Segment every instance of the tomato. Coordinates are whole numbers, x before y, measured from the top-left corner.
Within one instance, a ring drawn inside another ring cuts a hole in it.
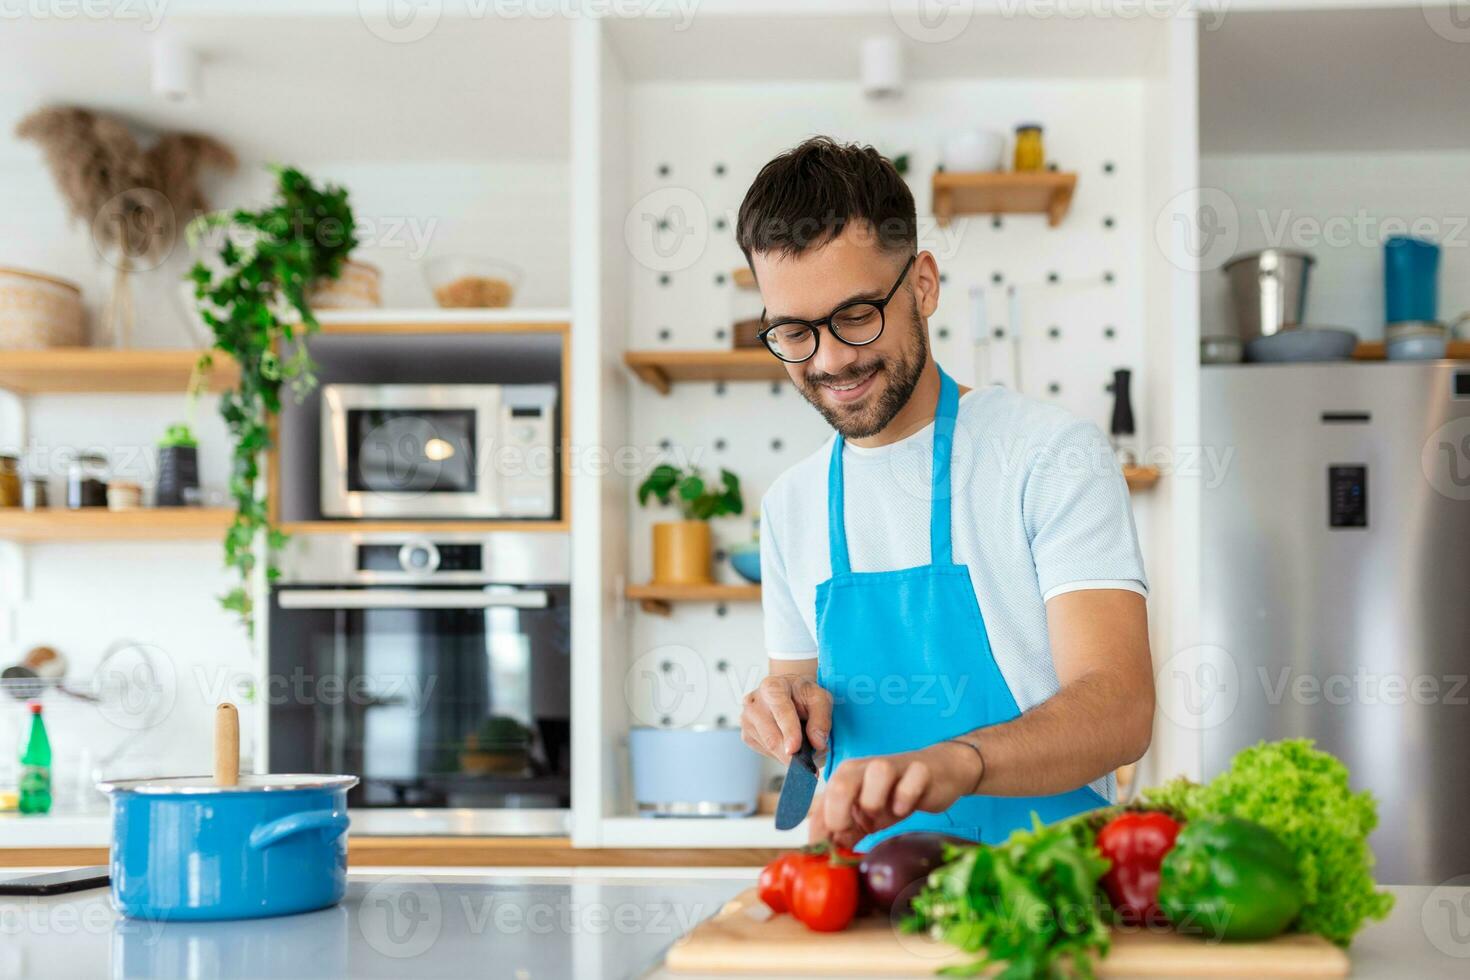
[[[777,859],[775,863],[780,866],[778,877],[782,894],[786,900],[787,911],[791,911],[791,900],[798,869],[804,864],[814,862],[826,862],[827,855],[808,850],[802,850],[789,853]]]
[[[789,900],[789,907],[796,918],[812,930],[826,932],[840,931],[850,923],[857,911],[859,899],[859,872],[856,866],[840,858],[834,860],[825,855],[817,855],[796,865]]]
[[[776,914],[787,912],[789,908],[786,889],[783,880],[784,867],[793,855],[787,854],[779,857],[770,863],[761,871],[758,882],[758,898]]]

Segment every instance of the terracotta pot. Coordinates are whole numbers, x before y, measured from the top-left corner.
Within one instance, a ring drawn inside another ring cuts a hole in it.
[[[653,526],[654,549],[653,562],[653,581],[658,584],[671,585],[707,584],[713,581],[711,574],[712,552],[710,527],[706,521],[691,520],[687,521],[658,523]]]

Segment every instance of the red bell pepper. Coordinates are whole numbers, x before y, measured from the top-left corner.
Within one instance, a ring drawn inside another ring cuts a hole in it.
[[[1099,831],[1096,841],[1098,850],[1113,865],[1100,881],[1121,922],[1128,925],[1162,924],[1164,919],[1157,902],[1162,861],[1173,847],[1182,826],[1162,812],[1126,812],[1113,819]]]

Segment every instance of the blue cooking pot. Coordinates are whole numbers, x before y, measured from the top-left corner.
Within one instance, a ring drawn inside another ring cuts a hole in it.
[[[115,781],[98,785],[111,798],[113,833],[110,862],[112,904],[121,914],[137,918],[197,921],[265,917],[305,912],[334,905],[342,899],[346,883],[348,813],[345,794],[359,781],[353,776],[309,775],[240,775],[238,787],[216,787],[208,776]]]

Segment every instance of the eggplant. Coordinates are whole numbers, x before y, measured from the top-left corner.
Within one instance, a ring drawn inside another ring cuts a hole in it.
[[[956,836],[934,832],[910,832],[891,837],[879,843],[863,855],[860,864],[860,876],[863,892],[874,910],[896,916],[905,916],[910,912],[912,900],[932,872],[946,863],[944,853],[946,845],[973,845],[973,841]]]

